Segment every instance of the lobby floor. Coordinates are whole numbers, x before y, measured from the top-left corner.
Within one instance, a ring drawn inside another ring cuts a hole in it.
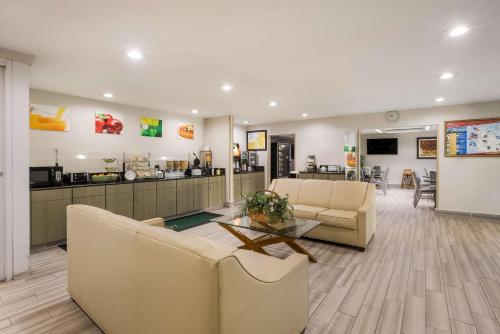
[[[298,241],[318,258],[318,263],[310,265],[310,321],[306,333],[500,333],[500,221],[466,216],[434,213],[430,201],[422,200],[417,210],[412,207],[412,190],[389,189],[387,196],[377,195],[377,232],[365,252],[337,245],[309,240]],[[66,253],[58,247],[36,253],[31,256],[31,272],[21,279],[0,284],[0,333],[101,333],[66,293]],[[216,224],[207,224],[181,233],[198,235],[237,246],[240,242]],[[274,245],[265,249],[276,256],[285,258],[291,250],[284,245]]]

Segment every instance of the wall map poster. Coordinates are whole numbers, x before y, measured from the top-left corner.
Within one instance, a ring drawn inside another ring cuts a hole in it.
[[[489,119],[463,120],[445,122],[445,156],[449,157],[470,156],[500,156],[500,118],[493,118]]]

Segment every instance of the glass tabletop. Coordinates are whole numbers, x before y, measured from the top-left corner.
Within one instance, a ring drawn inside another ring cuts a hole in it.
[[[297,218],[292,218],[287,220],[282,223],[272,224],[263,224],[253,221],[247,216],[236,217],[228,216],[222,216],[211,219],[211,221],[221,224],[248,229],[271,234],[293,238],[299,238],[301,237],[321,224],[320,221]]]

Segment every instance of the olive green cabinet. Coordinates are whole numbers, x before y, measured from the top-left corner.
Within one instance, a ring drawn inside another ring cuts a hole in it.
[[[329,180],[334,181],[345,180],[345,174],[329,174],[328,177]]]
[[[256,191],[265,189],[265,176],[264,172],[258,172],[251,174],[252,179],[252,183],[251,188],[252,188],[252,192],[256,192]]]
[[[234,202],[240,202],[242,199],[242,185],[241,174],[235,174],[233,177],[233,192]]]
[[[167,181],[161,181],[157,182],[157,217],[166,217],[175,216],[177,213],[177,190],[176,192],[177,184],[177,180],[169,180]]]
[[[97,207],[104,209],[106,208],[105,186],[93,186],[91,187],[79,187],[73,188],[73,204],[82,204]]]
[[[222,178],[224,178],[220,176],[217,176],[209,178],[209,185],[208,183],[209,188],[208,190],[209,194],[208,199],[209,197],[209,203],[208,207],[215,207],[223,205]]]
[[[66,239],[66,207],[72,203],[72,189],[56,189],[52,190],[31,191],[31,246],[38,246],[57,242]]]
[[[205,177],[203,178],[194,178],[193,205],[193,209],[196,210],[206,209],[209,205],[209,179]]]
[[[194,184],[193,179],[188,179],[184,180],[177,180],[177,215],[182,214],[194,211]]]
[[[227,201],[226,184],[226,175],[222,175],[224,176],[220,176],[221,180],[221,188],[222,192],[221,196],[222,204],[225,204]]]
[[[323,180],[328,180],[329,176],[328,174],[314,173],[314,179]]]
[[[106,185],[106,209],[114,213],[132,218],[134,217],[134,192],[132,184],[122,184],[118,185]]]
[[[133,216],[135,220],[139,220],[140,221],[148,219],[155,218],[157,214],[157,195],[156,182],[146,182],[142,183],[138,183],[134,184]]]
[[[241,177],[241,191],[242,197],[244,197],[248,195],[251,191],[250,178],[250,174],[242,174]]]
[[[302,179],[312,179],[314,178],[314,174],[312,173],[299,173],[299,178]]]

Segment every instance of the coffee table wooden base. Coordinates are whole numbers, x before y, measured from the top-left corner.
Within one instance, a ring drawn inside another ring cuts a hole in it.
[[[245,249],[254,251],[266,255],[270,255],[263,247],[274,244],[283,243],[287,244],[291,248],[297,252],[308,256],[310,261],[316,263],[317,259],[307,251],[307,250],[297,243],[296,243],[294,238],[287,237],[274,235],[270,234],[265,234],[256,238],[252,239],[247,236],[236,229],[228,225],[219,223],[219,225],[237,238],[245,244],[239,247],[241,249]]]

